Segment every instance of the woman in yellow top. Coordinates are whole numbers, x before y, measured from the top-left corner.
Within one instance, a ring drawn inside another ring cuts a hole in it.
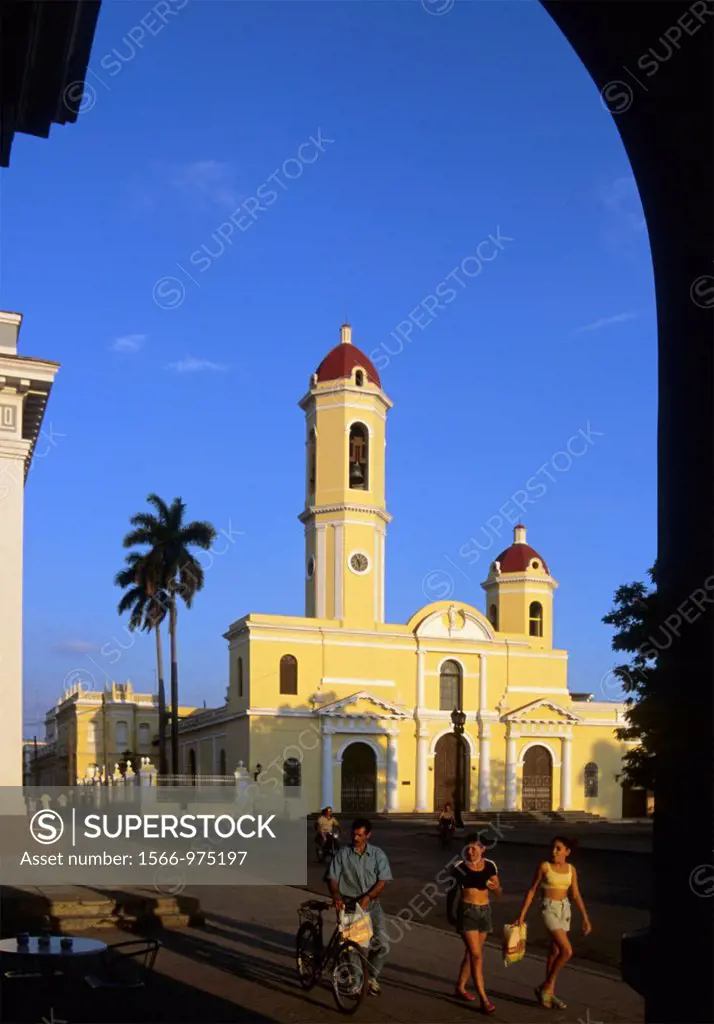
[[[571,919],[571,906],[567,895],[571,890],[573,899],[583,919],[583,933],[587,936],[592,930],[585,905],[580,893],[576,868],[566,861],[575,847],[575,841],[559,836],[553,840],[551,860],[540,863],[531,887],[527,893],[516,924],[522,926],[538,888],[542,887],[541,909],[544,923],[551,934],[552,946],[546,965],[546,980],[536,991],[536,997],[542,1006],[562,1010],[566,1009],[566,1004],[555,996],[555,983],[559,972],[572,956],[572,948],[568,936]]]

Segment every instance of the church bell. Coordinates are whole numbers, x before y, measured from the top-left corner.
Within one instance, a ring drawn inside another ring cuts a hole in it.
[[[349,474],[350,485],[360,484],[364,483],[364,475],[362,467],[359,462],[353,461],[350,467],[350,476]]]

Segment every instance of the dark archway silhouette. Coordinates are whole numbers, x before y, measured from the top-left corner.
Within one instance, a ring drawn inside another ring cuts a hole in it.
[[[667,1024],[681,1021],[706,1022],[714,1021],[714,989],[709,978],[714,955],[714,906],[696,886],[697,868],[714,875],[714,773],[711,755],[714,737],[714,607],[704,602],[698,615],[689,614],[693,594],[701,594],[706,581],[714,581],[714,349],[712,342],[714,307],[714,218],[712,130],[714,110],[711,15],[702,4],[569,2],[540,1],[579,55],[613,115],[631,163],[646,219],[653,261],[658,323],[659,424],[658,429],[658,593],[661,621],[677,624],[680,640],[659,654],[657,696],[660,717],[668,723],[658,739],[653,842],[654,875],[651,942],[645,973],[646,1021]],[[671,872],[671,844],[673,835],[684,835],[682,871]],[[654,47],[661,56],[654,73],[644,74],[637,61]],[[695,941],[672,941],[671,908],[677,907],[677,934],[697,937]]]
[[[341,812],[346,813],[373,813],[377,810],[376,803],[376,756],[372,747],[365,743],[357,742],[351,744],[345,749],[342,760],[341,785]]]

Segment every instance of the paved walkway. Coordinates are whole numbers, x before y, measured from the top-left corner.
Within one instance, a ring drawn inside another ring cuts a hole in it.
[[[122,992],[92,992],[79,980],[52,997],[54,1018],[79,1024],[99,1021],[141,1024],[152,1021],[193,1024],[206,1022],[279,1022],[283,1024],[308,1024],[343,1020],[325,983],[306,993],[296,984],[294,949],[298,906],[307,896],[296,888],[277,887],[200,887],[186,892],[199,897],[206,916],[206,926],[159,934],[164,947],[159,954],[153,988]],[[365,1000],[356,1017],[371,1024],[455,1024],[474,1020],[475,1006],[457,1002],[451,995],[463,948],[458,936],[419,923],[404,930],[401,938],[393,944],[383,976],[383,995]],[[487,947],[485,969],[488,991],[498,1008],[493,1020],[510,1024],[533,1024],[547,1021],[574,1024],[634,1024],[643,1020],[642,1000],[618,979],[579,968],[566,968],[557,992],[568,1004],[567,1011],[545,1011],[536,1004],[532,990],[543,978],[543,958],[529,954],[520,964],[504,969],[499,950]],[[47,995],[35,985],[17,982],[13,1002],[23,1012],[3,1019],[34,1021],[51,1018]],[[93,934],[105,941],[119,941],[129,936],[104,929]],[[5,1010],[11,992],[4,983]]]
[[[476,816],[467,818],[464,829],[459,831],[459,837],[466,835],[470,832],[483,831],[486,836],[501,843],[513,843],[546,847],[554,835],[564,834],[577,839],[580,848],[584,850],[612,851],[620,853],[652,856],[652,826],[621,823],[601,823],[569,825],[565,823],[529,824],[510,826],[497,822],[479,822]],[[404,819],[398,823],[414,835],[433,835],[436,829],[431,823],[416,819]],[[382,825],[381,821],[375,823],[375,832]]]
[[[294,962],[294,938],[297,927],[297,908],[306,895],[296,889],[276,886],[269,888],[203,888],[190,891],[199,896],[206,916],[206,927],[167,934],[158,967],[192,985],[240,1005],[245,1013],[254,1009],[281,1022],[331,1021],[341,1019],[326,985],[304,994],[296,985]],[[393,946],[383,976],[383,995],[367,999],[357,1014],[364,1021],[435,1024],[473,1020],[474,1008],[451,998],[463,947],[459,937],[424,925],[413,925]],[[515,1024],[529,1024],[546,1020],[566,1022],[626,1022],[632,1024],[643,1020],[642,1000],[618,979],[577,968],[564,970],[558,992],[568,1004],[567,1011],[545,1011],[536,1004],[532,990],[543,979],[543,959],[529,955],[520,964],[504,969],[498,949],[486,949],[486,975],[489,992],[498,1009],[493,1020]]]

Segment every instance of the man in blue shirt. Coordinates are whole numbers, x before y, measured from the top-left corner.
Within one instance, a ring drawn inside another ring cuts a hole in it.
[[[372,976],[368,981],[368,989],[371,995],[378,995],[381,990],[377,979],[386,959],[389,949],[389,944],[384,925],[384,917],[379,897],[386,883],[393,880],[388,859],[383,850],[370,844],[371,824],[367,818],[357,818],[352,825],[352,846],[342,848],[333,858],[325,875],[335,907],[338,911],[344,908],[344,898],[357,901],[364,911],[369,912],[372,921],[373,937],[370,946],[369,960]]]

